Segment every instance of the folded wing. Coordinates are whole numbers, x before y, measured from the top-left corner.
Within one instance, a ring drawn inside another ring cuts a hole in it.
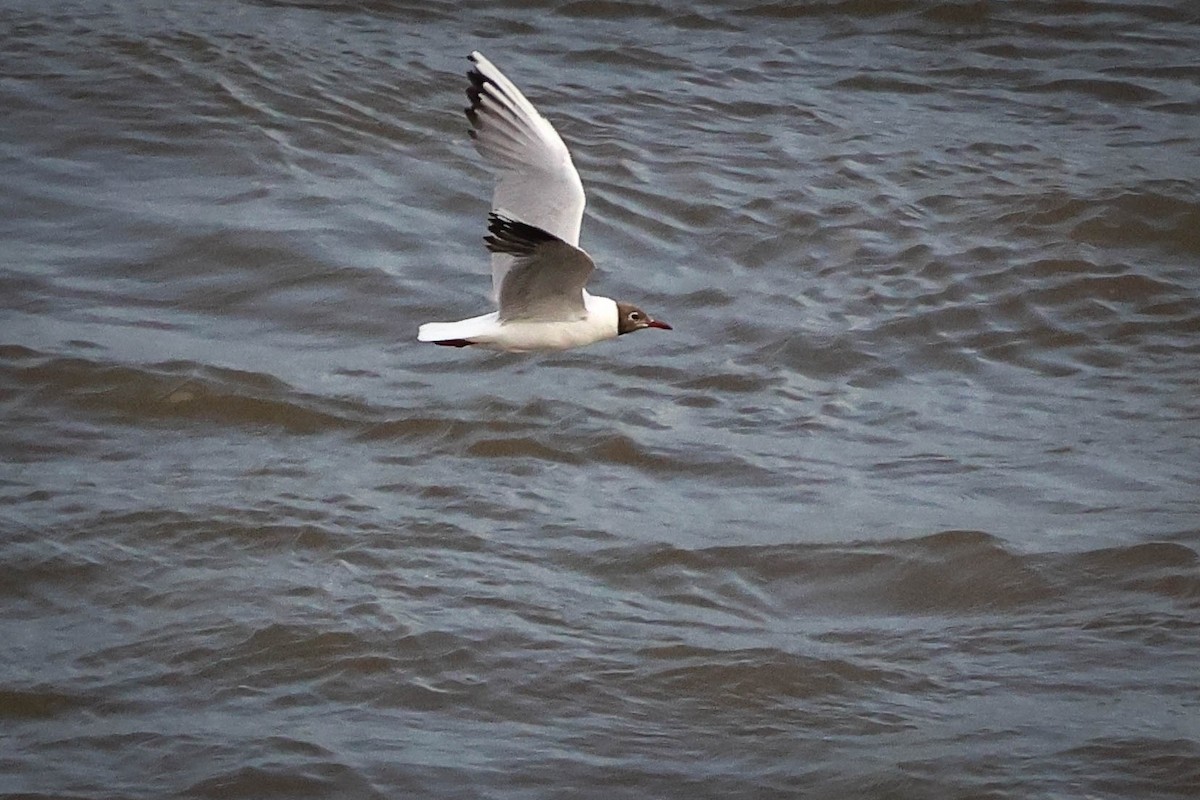
[[[493,213],[489,217],[489,235],[484,239],[490,252],[509,257],[512,261],[499,290],[499,320],[567,321],[582,318],[586,314],[582,291],[595,265],[587,253],[540,228]]]
[[[497,170],[497,180],[492,205],[493,214],[522,221],[555,237],[568,246],[577,246],[585,201],[583,187],[566,146],[549,121],[544,118],[513,83],[478,51],[468,57],[475,67],[468,72],[470,84],[466,92],[471,104],[466,110],[476,148]],[[506,275],[515,265],[514,255],[505,251],[492,251],[493,297],[500,300]]]

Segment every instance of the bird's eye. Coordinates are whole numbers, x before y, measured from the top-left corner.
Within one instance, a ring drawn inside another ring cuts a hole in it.
[[[634,321],[640,320],[642,318],[642,314],[636,311],[630,312],[629,318]]]

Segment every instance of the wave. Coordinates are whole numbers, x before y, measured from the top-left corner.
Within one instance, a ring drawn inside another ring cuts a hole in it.
[[[738,615],[842,614],[971,615],[986,613],[1011,613],[1024,609],[1051,609],[1068,593],[1091,593],[1101,581],[1133,591],[1152,591],[1177,600],[1200,600],[1200,581],[1195,574],[1197,551],[1180,543],[1150,543],[1072,554],[1020,554],[996,537],[980,531],[945,531],[917,538],[844,546],[813,544],[713,547],[691,551],[657,544],[634,550],[610,550],[598,554],[592,571],[599,578],[627,590],[652,587],[666,599],[689,593],[703,598],[707,605]]]

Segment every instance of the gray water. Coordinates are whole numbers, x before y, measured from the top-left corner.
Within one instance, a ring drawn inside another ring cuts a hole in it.
[[[0,6],[0,745],[0,796],[56,798],[272,797],[573,798],[1195,798],[1200,780],[1200,12],[1192,2],[537,2],[74,2]],[[417,324],[485,312],[488,268],[482,242],[492,178],[465,134],[466,53],[477,47],[521,85],[569,143],[589,194],[582,243],[600,264],[593,291],[635,301],[675,326],[559,354],[519,357],[417,344]]]

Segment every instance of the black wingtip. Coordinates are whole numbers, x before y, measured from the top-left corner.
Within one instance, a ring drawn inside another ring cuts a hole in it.
[[[481,99],[485,85],[491,82],[475,68],[467,72],[469,83],[465,91],[471,105],[463,110],[472,128],[478,128],[480,124],[479,112],[481,107]]]
[[[556,236],[540,228],[502,215],[492,211],[488,217],[488,227],[489,235],[484,238],[488,251],[495,253],[504,253],[519,256],[529,256],[541,244],[558,240]]]

